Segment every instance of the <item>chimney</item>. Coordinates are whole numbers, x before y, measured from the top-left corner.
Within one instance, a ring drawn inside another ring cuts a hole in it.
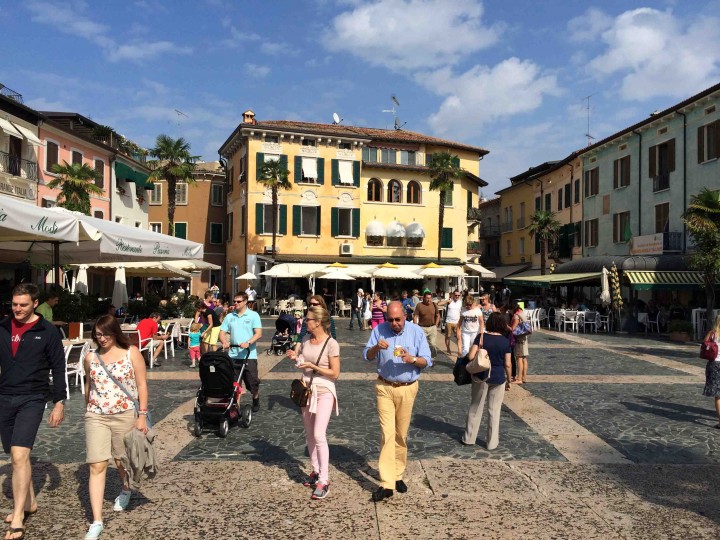
[[[245,111],[242,116],[243,120],[242,121],[243,123],[255,125],[257,122],[255,119],[255,114],[253,111],[249,109],[249,110]]]

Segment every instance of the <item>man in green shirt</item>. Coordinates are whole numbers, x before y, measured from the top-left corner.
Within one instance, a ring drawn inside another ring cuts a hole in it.
[[[67,323],[63,321],[55,321],[53,318],[53,309],[59,302],[59,295],[56,293],[49,293],[49,294],[45,302],[41,304],[35,309],[35,313],[42,315],[44,319],[56,326],[63,326]]]

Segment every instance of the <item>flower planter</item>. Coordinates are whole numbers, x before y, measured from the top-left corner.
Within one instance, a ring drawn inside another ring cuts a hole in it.
[[[672,341],[686,343],[684,342],[689,342],[691,338],[690,334],[686,332],[671,332],[670,335],[670,340]]]

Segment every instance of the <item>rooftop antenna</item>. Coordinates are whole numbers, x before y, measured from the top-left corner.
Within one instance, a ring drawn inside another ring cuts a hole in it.
[[[338,114],[334,112],[333,115],[333,125],[337,125],[341,123],[344,119],[341,119]]]
[[[590,130],[590,117],[591,113],[590,102],[590,98],[596,93],[594,93],[582,98],[586,101],[587,121],[587,130],[585,135],[587,138],[587,145],[590,146],[595,138],[591,135]]]
[[[391,100],[393,104],[391,109],[381,111],[384,113],[392,113],[394,120],[394,130],[399,130],[407,123],[402,123],[400,119],[397,114],[396,107],[400,107],[400,103],[398,99],[395,94],[391,94]]]
[[[189,118],[189,116],[181,111],[177,109],[174,109],[175,112],[177,116],[177,126],[179,130],[180,125],[180,121],[181,117]]]

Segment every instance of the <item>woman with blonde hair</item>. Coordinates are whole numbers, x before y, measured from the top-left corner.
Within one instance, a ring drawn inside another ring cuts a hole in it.
[[[326,497],[329,489],[328,471],[329,467],[329,448],[326,435],[328,425],[332,412],[339,413],[335,383],[340,373],[339,343],[328,334],[330,326],[330,318],[327,310],[319,306],[315,306],[308,309],[306,320],[308,332],[301,343],[298,351],[288,350],[287,357],[296,361],[296,368],[303,370],[303,381],[311,387],[312,394],[309,403],[301,408],[308,450],[313,470],[303,483],[307,487],[314,487],[311,499],[322,499]]]
[[[99,349],[86,355],[84,368],[87,375],[85,386],[86,413],[85,418],[87,461],[90,467],[89,490],[93,521],[84,539],[91,540],[98,539],[104,527],[102,513],[108,462],[111,458],[115,460],[122,487],[114,505],[114,511],[124,511],[128,506],[131,496],[128,472],[122,466],[121,458],[125,456],[124,436],[134,428],[147,434],[148,396],[145,361],[138,348],[130,344],[129,338],[123,333],[115,317],[103,314],[96,322],[92,331],[92,337]]]
[[[328,310],[327,306],[324,299],[321,295],[312,295],[308,300],[308,309],[315,307],[321,307],[326,310]],[[304,320],[298,333],[298,342],[302,342],[307,332],[307,326]],[[331,336],[335,339],[337,339],[335,324],[334,320],[332,316],[330,316],[330,329],[329,331]],[[297,353],[297,347],[295,347],[296,351]]]
[[[703,391],[703,396],[714,397],[715,408],[718,419],[718,424],[713,427],[720,429],[720,354],[718,354],[714,360],[709,360],[706,365],[705,373],[706,379],[705,385]],[[713,340],[716,344],[720,342],[720,313],[716,318],[712,329],[705,335],[705,341]]]

